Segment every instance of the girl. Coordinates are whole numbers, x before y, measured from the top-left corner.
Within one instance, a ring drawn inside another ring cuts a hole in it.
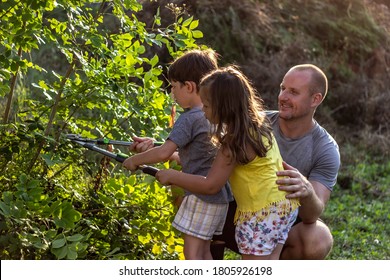
[[[235,235],[238,246],[243,259],[278,259],[289,230],[297,215],[298,201],[285,198],[286,193],[278,190],[276,172],[283,169],[281,157],[263,108],[262,101],[257,95],[247,78],[235,66],[230,66],[212,72],[202,79],[200,85],[200,95],[203,105],[203,110],[206,117],[214,126],[212,133],[213,141],[219,148],[217,155],[207,176],[188,174],[171,169],[161,170],[155,176],[162,184],[177,185],[189,191],[206,194],[212,194],[219,191],[229,179],[233,193],[237,203],[237,208],[235,216],[236,231]]]
[[[185,110],[176,121],[168,137],[163,145],[148,150],[130,157],[123,162],[123,166],[132,171],[136,170],[139,165],[168,161],[178,151],[183,172],[199,175],[207,175],[217,151],[210,141],[209,136],[210,124],[205,117],[202,111],[202,103],[199,94],[199,83],[202,77],[211,71],[217,69],[217,54],[211,49],[204,50],[191,50],[176,59],[168,68],[168,79],[172,87],[171,92],[177,104]],[[212,259],[210,245],[213,235],[220,235],[222,232],[228,208],[228,204],[231,198],[230,188],[226,182],[214,194],[200,194],[186,190],[183,200],[172,224],[175,228],[183,233],[185,258],[189,260]]]

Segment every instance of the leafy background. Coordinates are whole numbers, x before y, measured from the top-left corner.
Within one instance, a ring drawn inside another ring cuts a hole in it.
[[[158,184],[151,176],[140,174],[130,175],[117,163],[67,141],[63,134],[74,133],[93,138],[108,138],[129,141],[131,135],[152,136],[161,141],[168,134],[171,105],[165,75],[168,64],[185,50],[207,46],[214,48],[221,55],[220,66],[236,62],[253,82],[269,108],[275,109],[279,85],[285,72],[294,64],[307,62],[317,64],[327,73],[330,83],[329,95],[316,114],[316,118],[339,142],[342,164],[337,184],[323,217],[332,230],[335,243],[329,259],[389,259],[389,134],[390,44],[389,1],[317,1],[289,0],[273,1],[208,1],[118,1],[19,1],[7,0],[0,3],[0,109],[2,120],[0,127],[0,255],[1,259],[182,259],[182,238],[170,225],[175,212],[172,191]],[[114,146],[114,152],[127,152],[124,147]],[[238,258],[231,252],[226,252],[226,258]],[[157,167],[169,167],[167,162]]]

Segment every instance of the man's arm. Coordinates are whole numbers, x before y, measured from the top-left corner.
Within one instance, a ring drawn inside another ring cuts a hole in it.
[[[320,216],[325,208],[325,206],[330,197],[331,191],[322,184],[316,181],[310,181],[305,177],[295,168],[283,162],[283,165],[285,170],[276,172],[281,178],[276,181],[280,190],[290,193],[285,198],[299,198],[301,205],[299,212],[300,217],[304,223],[314,223]]]
[[[331,194],[330,190],[320,183],[315,181],[308,181],[314,191],[314,193],[310,196],[300,198],[301,208],[300,206],[299,215],[303,222],[304,223],[314,223],[320,216],[323,212],[325,208],[326,204],[329,199]]]

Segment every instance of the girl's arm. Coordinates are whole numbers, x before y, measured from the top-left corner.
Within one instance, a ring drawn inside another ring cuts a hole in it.
[[[123,163],[123,167],[129,170],[134,171],[138,168],[139,165],[148,164],[152,164],[162,162],[169,160],[176,150],[177,146],[173,141],[167,140],[163,145],[156,147],[150,149],[144,152],[137,154],[126,159]]]
[[[217,154],[217,155],[207,176],[195,175],[182,172],[170,169],[164,170],[160,170],[156,175],[157,180],[163,184],[168,185],[173,185],[181,187],[191,192],[199,194],[215,194],[219,192],[226,183],[229,177],[235,166],[235,163],[229,163],[229,159],[220,149]]]

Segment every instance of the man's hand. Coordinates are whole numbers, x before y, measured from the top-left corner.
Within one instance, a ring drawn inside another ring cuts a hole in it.
[[[314,190],[312,184],[295,168],[289,165],[285,162],[283,162],[284,171],[277,171],[277,175],[280,178],[276,182],[278,186],[279,190],[288,192],[289,194],[285,197],[290,199],[297,198],[301,200],[308,197],[312,196],[314,194]]]
[[[129,150],[132,152],[140,153],[148,150],[154,147],[154,139],[146,137],[140,137],[134,136],[133,138],[132,136],[133,142],[129,147]]]
[[[316,181],[310,181],[295,168],[284,162],[283,163],[285,170],[276,172],[280,178],[276,182],[278,185],[279,190],[288,192],[287,198],[298,198],[300,202],[299,215],[303,222],[308,224],[313,223],[320,217],[330,196],[331,191],[322,184]]]

